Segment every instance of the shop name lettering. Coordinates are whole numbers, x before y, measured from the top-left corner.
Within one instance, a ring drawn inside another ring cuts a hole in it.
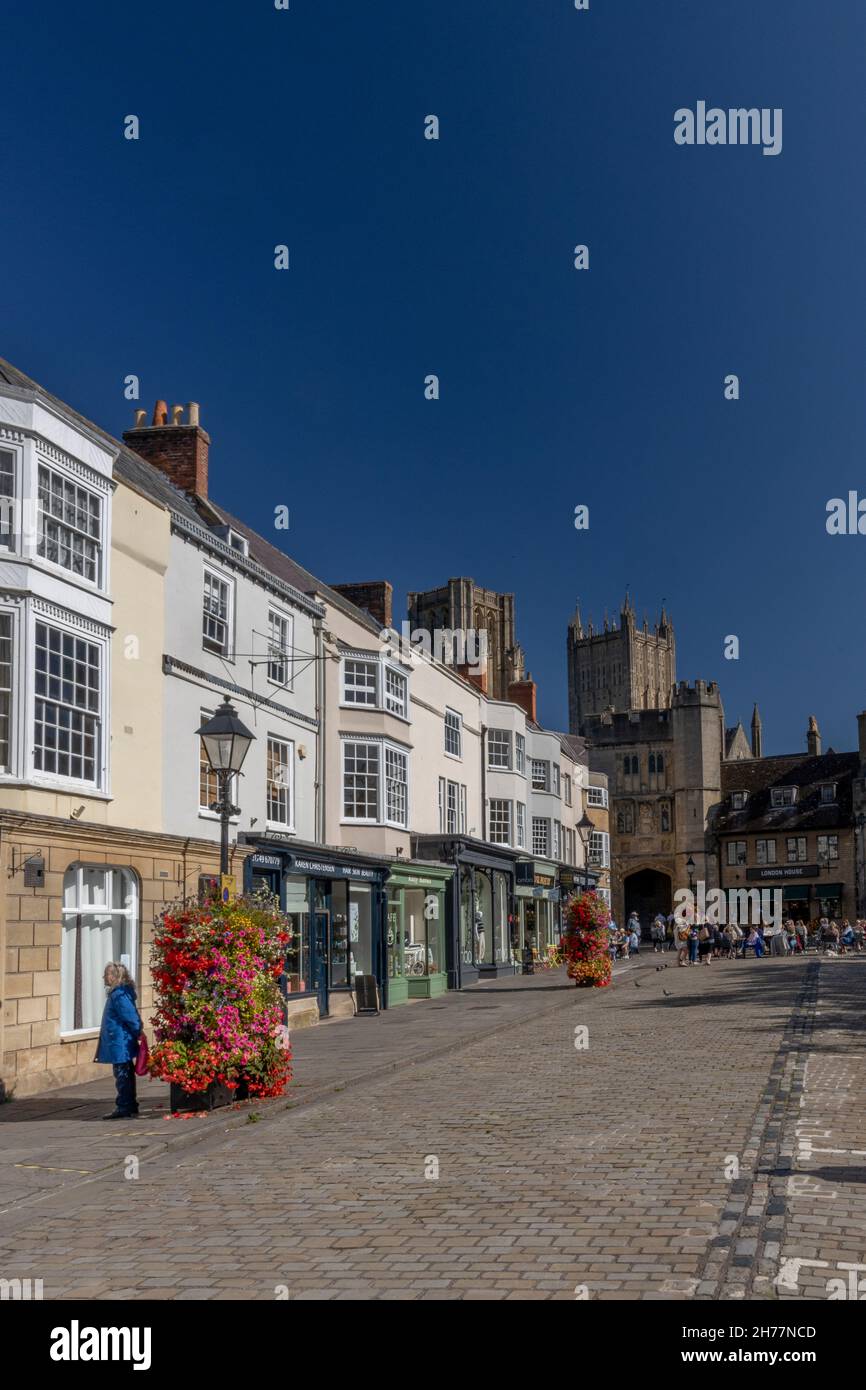
[[[398,647],[401,660],[418,662],[422,656],[438,661],[442,664],[464,667],[474,674],[483,674],[486,668],[488,650],[486,630],[436,628],[431,631],[421,628],[412,629],[405,619],[401,624],[400,632],[393,628],[385,628],[380,631],[380,641],[388,648]]]
[[[376,877],[375,871],[349,866],[338,866],[317,861],[295,860],[295,866],[298,870],[320,874],[331,877],[338,876],[344,876],[368,879],[372,879]]]
[[[674,114],[675,127],[674,138],[677,145],[762,145],[764,156],[775,156],[782,152],[782,108],[738,108],[734,109],[708,108],[706,101],[698,100],[695,112],[688,108],[680,108]]]
[[[51,1333],[50,1359],[57,1361],[132,1361],[134,1370],[148,1370],[151,1365],[151,1329],[147,1327],[80,1327],[78,1320],[72,1320],[70,1327],[55,1327]]]
[[[783,895],[781,889],[725,889],[713,888],[707,894],[705,882],[699,879],[695,895],[690,888],[677,889],[674,895],[674,915],[678,922],[699,921],[715,926],[728,924],[747,925],[751,923],[772,926],[781,925],[783,918]]]

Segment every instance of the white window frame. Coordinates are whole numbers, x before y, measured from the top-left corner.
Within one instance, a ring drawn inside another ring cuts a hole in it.
[[[796,804],[797,800],[797,787],[785,786],[787,787],[771,788],[771,808],[776,809],[781,809],[790,807]]]
[[[36,786],[70,788],[108,794],[108,739],[111,680],[109,640],[99,633],[59,617],[50,616],[30,605],[27,620],[29,660],[25,706],[27,755],[25,778]],[[96,711],[80,711],[94,716],[96,723],[96,737],[93,779],[74,777],[36,767],[36,702],[43,699],[48,704],[65,706],[65,702],[52,700],[49,695],[36,695],[36,681],[37,624],[58,632],[61,636],[83,641],[97,648],[99,655],[99,676],[98,707]]]
[[[515,803],[515,847],[526,849],[526,804],[519,801]]]
[[[295,829],[294,753],[295,749],[294,741],[277,734],[267,733],[266,745],[266,826],[282,831],[293,833]],[[277,779],[272,785],[285,788],[288,814],[286,819],[274,819],[271,815],[271,801],[270,788],[272,784],[269,774],[272,743],[285,750],[285,756],[280,765],[288,770],[286,780]]]
[[[0,760],[0,777],[13,776],[17,765],[17,733],[18,691],[16,687],[21,675],[19,668],[20,647],[18,640],[18,610],[12,607],[0,606],[0,626],[9,625],[8,638],[10,651],[9,656],[9,687],[0,685],[0,690],[8,699],[7,720],[7,756],[5,761]],[[2,759],[2,743],[0,743],[0,759]]]
[[[747,799],[747,792],[740,790],[731,792],[731,805],[733,810],[741,810],[745,808]]]
[[[488,840],[491,844],[510,846],[512,842],[512,802],[504,798],[491,798],[489,802],[488,829]],[[498,838],[494,833],[494,817],[497,821]]]
[[[343,658],[341,665],[341,704],[354,708],[375,709],[379,708],[380,698],[380,680],[381,664],[377,658],[373,657],[348,656]],[[365,681],[357,681],[353,672],[352,682],[349,681],[349,663],[354,667],[361,666],[372,668],[373,678],[372,686]],[[371,699],[357,699],[356,694],[372,695]]]
[[[445,833],[449,835],[457,835],[459,826],[459,785],[456,781],[447,779],[445,789]]]
[[[294,639],[294,618],[271,604],[268,610],[268,652],[267,677],[269,682],[281,689],[289,691],[293,690],[294,676],[293,649]],[[281,632],[285,634],[284,646],[277,646],[274,642],[274,625],[279,625]],[[281,677],[273,673],[280,667],[285,674]]]
[[[606,788],[595,786],[587,786],[586,791],[586,797],[587,805],[605,809],[608,809],[608,792]]]
[[[550,793],[551,788],[550,761],[543,759],[531,758],[531,787],[534,792]]]
[[[555,796],[561,796],[561,773],[559,765],[555,761],[551,763],[552,783],[552,791]]]
[[[468,819],[467,810],[467,786],[464,784],[460,784],[459,791],[459,833],[464,836],[467,832]]]
[[[397,667],[387,662],[382,666],[382,683],[383,701],[385,712],[408,722],[409,700],[408,678],[406,674]],[[389,688],[389,681],[399,684],[400,693],[395,695],[394,691]]]
[[[563,788],[563,797],[565,805],[571,807],[573,803],[572,786],[572,779],[569,773],[562,774]]]
[[[82,915],[110,917],[123,917],[129,919],[130,962],[128,967],[131,977],[136,978],[139,949],[141,887],[137,873],[131,866],[114,864],[95,864],[73,861],[67,867],[63,876],[71,872],[75,875],[75,898],[72,906],[67,907],[64,884],[61,901],[61,987],[60,991],[61,1015],[58,1024],[61,1038],[84,1038],[99,1033],[99,1024],[76,1029],[63,1014],[65,972],[71,965],[65,960],[66,918]],[[105,902],[110,903],[113,897],[111,875],[117,871],[128,876],[132,886],[131,905],[127,908],[102,907],[84,902],[83,877],[85,870],[105,873]],[[74,960],[70,967],[74,970]]]
[[[35,464],[36,495],[39,499],[39,537],[34,550],[37,561],[50,567],[53,572],[66,575],[95,589],[103,589],[105,585],[106,504],[104,494],[81,479],[46,459],[37,456]],[[66,488],[75,489],[76,499],[79,492],[97,504],[98,539],[65,519],[65,499],[62,508],[64,515],[59,517],[43,505],[41,499],[41,475],[44,471],[49,477],[49,497],[53,497],[54,491],[50,480],[58,479],[63,494]],[[94,548],[95,579],[42,553],[49,543],[49,528],[52,524],[67,536],[80,537]]]
[[[531,848],[533,856],[544,858],[549,858],[551,831],[549,818],[533,816],[531,828],[532,837]],[[537,827],[543,827],[543,849],[542,846],[542,837],[537,831]]]
[[[355,734],[341,737],[341,823],[351,825],[384,825],[395,828],[408,830],[411,823],[411,780],[410,749],[385,738],[370,738]],[[377,783],[376,814],[370,818],[346,815],[346,755],[349,748],[359,746],[377,749],[376,773]],[[405,821],[395,819],[388,816],[388,801],[387,780],[397,780],[388,778],[388,753],[403,760],[405,771],[405,781],[399,784],[405,786]]]
[[[608,868],[610,864],[610,838],[608,832],[593,830],[590,834],[587,855],[589,865],[601,868]]]
[[[462,761],[463,753],[463,722],[461,713],[446,706],[444,716],[444,748],[445,756]],[[453,741],[456,741],[456,751],[449,749],[449,733]]]
[[[487,764],[488,770],[497,771],[511,771],[513,759],[512,748],[513,750],[512,730],[497,728],[488,728],[486,733],[487,751]],[[507,761],[492,761],[492,755],[494,746],[493,739],[494,734],[496,736],[495,745],[498,751],[505,750]]]
[[[522,776],[526,777],[526,740],[524,734],[515,733],[515,771]]]
[[[209,563],[205,563],[203,567],[202,582],[202,634],[201,639],[203,651],[219,659],[229,661],[233,660],[234,643],[235,587],[233,578]],[[217,650],[215,646],[208,646],[205,628],[208,615],[206,607],[208,588],[208,580],[223,585],[226,590],[226,619],[214,618],[215,621],[224,622],[226,631],[226,644],[224,650]]]

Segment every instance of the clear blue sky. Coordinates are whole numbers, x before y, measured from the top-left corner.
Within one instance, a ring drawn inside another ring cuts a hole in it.
[[[663,0],[593,0],[587,14],[563,0],[296,0],[282,13],[268,0],[110,3],[6,2],[3,24],[2,354],[116,434],[132,421],[122,379],[140,375],[142,402],[199,400],[211,441],[211,494],[268,533],[277,504],[291,507],[287,548],[330,582],[391,578],[398,598],[462,574],[517,595],[518,627],[548,725],[566,727],[565,633],[576,595],[597,620],[631,588],[639,616],[665,601],[677,628],[679,677],[719,679],[729,724],[760,702],[768,753],[804,748],[808,713],[816,713],[827,745],[856,746],[855,712],[866,705],[862,603],[866,538],[826,535],[826,500],[866,486],[866,183],[866,10],[858,0]],[[716,106],[783,107],[784,146],[776,159],[755,148],[675,146],[673,111],[702,99]],[[573,270],[572,247],[590,244],[590,272]],[[723,400],[723,376],[740,374],[741,400]],[[273,270],[273,246],[290,245],[291,270]],[[590,531],[574,531],[575,504],[590,505]],[[441,400],[424,401],[426,374],[441,376]],[[439,143],[422,138],[425,115],[441,118]],[[741,638],[740,661],[722,659],[727,633]],[[123,139],[125,115],[141,117],[140,141]]]

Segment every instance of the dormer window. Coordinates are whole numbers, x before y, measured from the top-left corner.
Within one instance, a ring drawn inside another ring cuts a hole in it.
[[[820,799],[822,804],[833,804],[836,800],[836,784],[832,783],[821,784],[820,793]]]
[[[249,552],[248,539],[230,528],[228,534],[228,542],[231,547],[247,558]]]
[[[771,789],[771,807],[777,809],[791,807],[795,804],[797,797],[797,787],[780,787]]]
[[[747,800],[747,792],[740,790],[731,793],[731,802],[732,810],[739,811],[745,808]]]

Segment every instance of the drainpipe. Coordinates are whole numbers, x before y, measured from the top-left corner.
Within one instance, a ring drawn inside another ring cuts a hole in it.
[[[487,727],[482,722],[481,729],[481,814],[480,818],[481,830],[481,839],[486,842],[487,838],[486,784],[486,741]]]
[[[320,844],[325,845],[325,812],[326,808],[325,769],[325,752],[326,710],[323,695],[325,680],[323,630],[321,620],[315,620],[314,624],[315,650],[315,712],[318,726],[317,731],[315,766],[315,815],[314,838]]]

